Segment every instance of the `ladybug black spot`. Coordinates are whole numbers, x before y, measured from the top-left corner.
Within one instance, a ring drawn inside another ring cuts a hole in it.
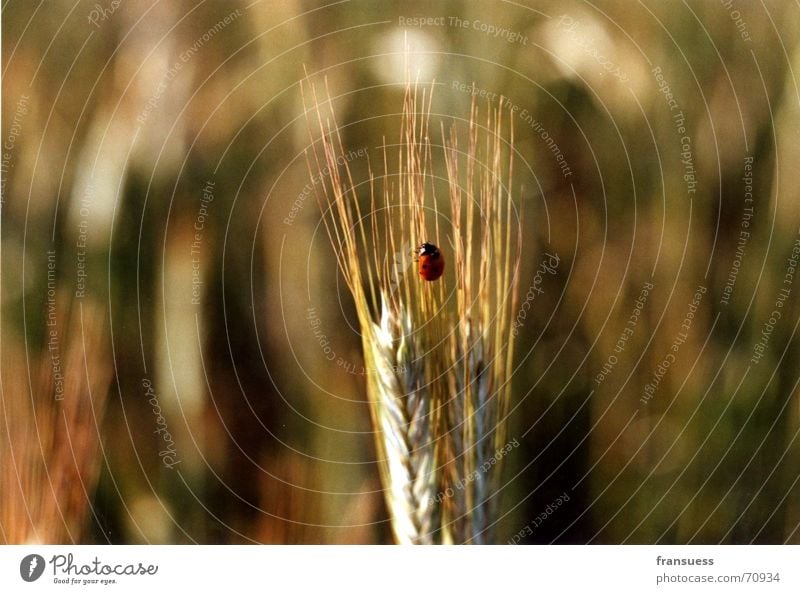
[[[440,256],[440,252],[437,246],[433,244],[425,242],[427,243],[422,243],[419,247],[419,256],[429,256],[435,259]]]

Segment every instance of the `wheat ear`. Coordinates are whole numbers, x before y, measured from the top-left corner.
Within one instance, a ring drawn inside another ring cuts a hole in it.
[[[409,85],[406,91],[401,129],[401,148],[398,152],[398,184],[384,182],[382,191],[376,190],[376,180],[370,166],[370,209],[365,217],[355,192],[352,176],[338,128],[331,122],[335,120],[329,91],[326,103],[320,103],[315,90],[311,85],[316,134],[310,133],[318,140],[308,155],[310,171],[329,171],[317,196],[341,272],[353,297],[359,320],[368,379],[367,387],[382,480],[396,541],[405,544],[435,543],[439,509],[434,500],[438,483],[436,464],[438,455],[434,433],[438,396],[430,362],[438,320],[435,313],[442,298],[441,290],[421,286],[413,272],[412,249],[424,239],[439,239],[426,228],[424,201],[427,171],[431,154],[427,131],[430,95]],[[388,151],[384,142],[383,155],[384,175],[388,170]],[[331,118],[322,118],[325,109],[330,109]]]
[[[449,341],[448,396],[444,415],[447,446],[443,448],[447,493],[453,493],[444,506],[446,538],[455,542],[479,544],[492,541],[503,455],[498,452],[506,446],[506,428],[513,355],[513,316],[518,300],[518,274],[521,251],[521,227],[515,224],[515,213],[510,191],[513,171],[513,125],[508,140],[508,161],[502,159],[505,152],[502,130],[503,117],[507,110],[502,101],[488,112],[486,124],[479,126],[477,104],[472,103],[468,144],[465,155],[460,154],[455,127],[448,136],[442,131],[449,185],[456,287],[456,323]],[[459,177],[459,157],[467,159],[465,180]]]
[[[433,168],[428,130],[432,95],[409,83],[405,94],[396,185],[387,184],[389,166],[385,141],[383,191],[376,191],[376,181],[370,167],[370,209],[364,217],[338,130],[331,122],[336,118],[322,119],[323,107],[313,92],[319,142],[309,160],[310,171],[330,171],[317,195],[328,234],[358,312],[367,369],[372,372],[367,387],[388,508],[398,543],[481,543],[491,541],[500,474],[497,450],[504,446],[513,354],[512,314],[517,304],[520,231],[512,234],[514,212],[511,198],[512,160],[504,161],[505,145],[502,138],[503,102],[488,111],[486,125],[478,125],[476,103],[472,104],[465,180],[460,180],[457,132],[453,127],[448,138],[442,129],[450,203],[455,299],[445,300],[444,283],[424,283],[410,270],[409,251],[422,240],[440,239],[435,192],[430,190],[435,223],[431,229],[426,223],[426,180]],[[508,145],[513,148],[513,130]]]

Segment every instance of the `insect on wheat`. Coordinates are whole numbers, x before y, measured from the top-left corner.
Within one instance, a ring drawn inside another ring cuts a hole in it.
[[[497,504],[499,464],[486,464],[505,440],[513,350],[511,318],[517,299],[521,236],[511,195],[513,130],[505,141],[502,134],[503,102],[489,111],[485,124],[479,124],[477,104],[472,105],[465,151],[459,150],[458,129],[441,127],[442,143],[435,156],[429,133],[433,92],[410,83],[406,85],[395,169],[390,172],[389,151],[384,140],[382,155],[383,175],[377,178],[370,164],[368,201],[360,201],[348,162],[339,157],[346,153],[326,84],[327,100],[320,102],[314,85],[307,83],[311,91],[310,127],[313,149],[307,152],[310,171],[330,171],[316,196],[340,270],[354,301],[360,325],[364,358],[368,368],[367,389],[386,499],[396,540],[400,543],[427,544],[439,542],[489,543]],[[439,163],[449,199],[440,209],[435,192],[435,163]],[[419,274],[408,274],[414,256]]]

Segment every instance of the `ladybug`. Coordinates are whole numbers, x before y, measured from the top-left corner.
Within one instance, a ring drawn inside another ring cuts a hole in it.
[[[445,262],[443,257],[439,249],[436,245],[427,242],[421,244],[418,249],[418,271],[420,276],[427,281],[434,281],[440,278],[443,274]]]

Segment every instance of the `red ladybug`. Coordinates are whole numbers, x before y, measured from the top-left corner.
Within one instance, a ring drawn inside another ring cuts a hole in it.
[[[445,264],[444,259],[439,249],[436,245],[427,242],[420,245],[418,249],[418,271],[420,276],[427,281],[434,281],[440,278],[443,273]]]

